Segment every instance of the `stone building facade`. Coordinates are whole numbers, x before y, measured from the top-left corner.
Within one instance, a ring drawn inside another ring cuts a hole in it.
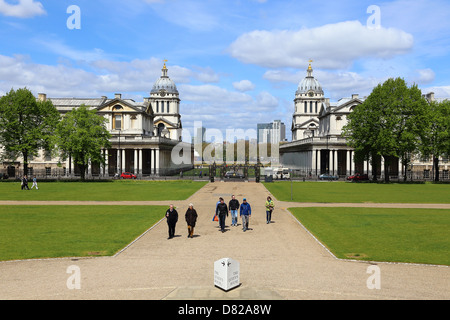
[[[347,145],[347,140],[342,134],[342,129],[347,123],[347,117],[357,105],[362,104],[366,98],[354,93],[351,97],[341,99],[336,102],[330,102],[330,99],[324,97],[324,92],[318,80],[314,78],[311,63],[308,68],[306,77],[301,81],[295,94],[291,131],[292,131],[292,142],[280,145],[280,163],[284,166],[298,171],[302,174],[308,176],[316,176],[326,173],[343,178],[358,173],[371,176],[375,173],[370,162],[366,161],[358,163],[354,161],[354,150]],[[382,156],[377,159],[377,176],[382,178],[386,174],[394,178],[407,174],[408,178],[424,179],[431,179],[433,174],[433,167],[432,160],[414,156],[411,165],[406,168],[402,165],[400,159],[392,157],[389,161],[389,172],[384,173],[384,160]],[[450,162],[447,156],[440,160],[441,179],[449,179]],[[430,101],[435,100],[433,92],[424,96]]]
[[[193,144],[182,142],[182,128],[179,93],[174,82],[168,77],[168,69],[164,63],[161,77],[156,80],[149,97],[140,102],[124,98],[118,92],[112,99],[105,96],[98,98],[50,98],[42,93],[38,95],[38,99],[45,100],[51,100],[53,104],[63,116],[74,108],[84,105],[96,110],[98,114],[106,119],[106,127],[111,135],[111,148],[102,150],[105,160],[105,165],[92,163],[89,167],[87,176],[100,177],[110,177],[123,172],[130,172],[140,177],[176,174],[180,171],[188,170],[193,167]],[[71,177],[79,175],[79,169],[69,157],[65,162],[41,150],[38,156],[29,160],[29,175],[52,177]],[[23,160],[19,158],[15,160],[4,160],[0,168],[2,173],[11,177],[23,175]],[[175,146],[182,147],[186,150],[192,150],[191,163],[174,164],[171,155]]]

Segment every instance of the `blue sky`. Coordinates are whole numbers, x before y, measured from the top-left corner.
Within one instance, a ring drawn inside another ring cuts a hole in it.
[[[148,96],[153,84],[160,75],[164,59],[168,60],[169,75],[176,83],[180,93],[182,121],[185,128],[193,127],[193,120],[202,120],[205,127],[256,129],[256,123],[280,119],[286,124],[288,137],[294,105],[293,101],[298,84],[306,74],[309,59],[313,59],[314,75],[322,85],[326,96],[333,101],[356,94],[369,95],[374,86],[390,77],[402,77],[410,84],[417,83],[424,93],[432,91],[439,97],[450,97],[450,2],[445,0],[352,1],[228,0],[119,0],[74,1],[0,0],[0,96],[12,88],[27,87],[35,94],[46,93],[50,97],[113,97],[114,93],[139,101]],[[67,21],[72,15],[66,11],[70,5],[77,5],[81,11],[81,29],[68,29]],[[373,20],[373,11],[367,11],[372,4],[379,7],[379,20]],[[378,22],[378,28],[373,27],[373,21]]]

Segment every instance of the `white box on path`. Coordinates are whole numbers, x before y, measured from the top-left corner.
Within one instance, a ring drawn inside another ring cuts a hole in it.
[[[240,266],[239,262],[234,260],[230,258],[223,258],[214,262],[214,285],[226,291],[230,290],[240,285]]]

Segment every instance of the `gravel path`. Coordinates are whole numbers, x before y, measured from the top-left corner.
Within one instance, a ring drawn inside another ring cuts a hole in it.
[[[307,206],[330,206],[419,208],[450,208],[450,205],[392,204],[312,204],[275,201],[276,209],[273,216],[273,223],[266,225],[264,203],[269,193],[262,184],[247,182],[217,182],[208,184],[187,200],[173,202],[180,215],[175,238],[168,240],[167,223],[162,220],[124,250],[112,257],[48,259],[4,262],[0,264],[0,299],[450,299],[450,269],[446,266],[362,262],[337,260],[301,226],[286,209],[290,207]],[[227,218],[227,232],[220,233],[217,222],[211,222],[217,198],[222,195],[227,203],[233,193],[240,202],[244,196],[252,206],[251,230],[243,232],[240,226],[230,227],[231,217]],[[213,286],[213,262],[224,257],[229,257],[240,262],[240,274],[241,286],[227,293]],[[49,205],[103,205],[107,204],[158,205],[169,205],[173,201],[127,202],[26,202],[1,201],[0,205],[44,204]],[[188,238],[184,214],[191,201],[199,214],[194,238]],[[380,270],[381,289],[368,289],[367,282],[369,277],[368,268],[375,264]],[[81,276],[80,289],[69,290],[66,283],[71,275],[67,271],[69,266],[78,266]]]

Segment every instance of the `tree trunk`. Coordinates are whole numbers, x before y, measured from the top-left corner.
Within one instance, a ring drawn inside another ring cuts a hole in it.
[[[88,167],[84,164],[80,165],[79,164],[80,172],[80,177],[82,181],[85,181],[86,171],[86,167]]]
[[[28,151],[24,151],[23,154],[23,168],[24,170],[23,175],[27,175],[28,177]]]
[[[437,157],[433,156],[433,162],[435,173],[435,177],[434,181],[437,182],[439,181],[439,157]]]
[[[373,175],[372,179],[375,183],[377,181],[377,177],[378,165],[377,158],[372,156],[372,175]]]

